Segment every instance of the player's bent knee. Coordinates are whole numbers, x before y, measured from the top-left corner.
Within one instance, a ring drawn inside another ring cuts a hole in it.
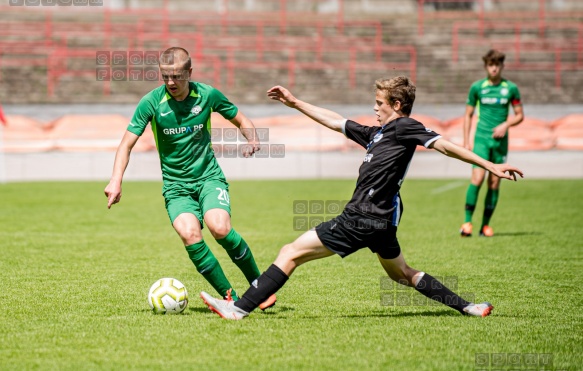
[[[298,248],[292,243],[283,246],[280,250],[280,252],[278,258],[280,258],[287,261],[295,261],[297,258],[301,256],[301,254]]]
[[[226,237],[229,233],[231,229],[230,225],[225,224],[221,224],[217,225],[209,226],[209,230],[215,239],[222,239]]]
[[[180,230],[177,230],[178,233],[180,237],[186,245],[189,245],[202,241],[202,235],[200,231],[196,229],[184,229]]]

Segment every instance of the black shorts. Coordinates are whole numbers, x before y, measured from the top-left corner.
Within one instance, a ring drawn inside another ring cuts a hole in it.
[[[393,259],[399,256],[401,250],[396,235],[397,227],[391,224],[390,220],[376,219],[372,219],[357,213],[345,210],[342,214],[332,220],[322,223],[314,228],[319,238],[325,247],[343,258],[363,248],[367,247],[374,253],[378,253],[383,259]]]

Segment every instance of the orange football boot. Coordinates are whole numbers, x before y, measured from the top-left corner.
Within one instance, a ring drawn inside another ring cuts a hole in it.
[[[465,224],[464,222],[460,228],[460,235],[463,237],[470,237],[472,234],[472,223],[470,222],[466,222]]]
[[[494,236],[494,234],[493,230],[490,226],[486,225],[484,226],[483,226],[480,232],[480,236],[486,237],[490,237]]]

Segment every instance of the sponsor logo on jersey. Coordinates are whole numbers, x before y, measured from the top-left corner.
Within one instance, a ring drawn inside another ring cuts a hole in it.
[[[484,104],[497,104],[498,102],[498,98],[492,97],[482,97],[481,99],[481,103]]]
[[[371,160],[373,156],[372,152],[371,154],[369,154],[365,155],[363,163],[364,162],[371,162]]]
[[[172,111],[168,111],[170,112],[160,113],[160,116],[164,117],[165,116],[166,116],[171,113],[172,113]]]
[[[192,133],[199,130],[202,130],[204,126],[203,124],[199,124],[201,125],[188,126],[176,128],[165,128],[163,129],[163,133],[167,135],[175,135],[187,133]]]
[[[197,115],[202,111],[202,108],[198,105],[194,106],[191,110],[191,113],[196,116]]]

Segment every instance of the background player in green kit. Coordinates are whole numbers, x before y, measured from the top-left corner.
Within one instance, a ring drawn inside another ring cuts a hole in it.
[[[485,159],[497,164],[505,163],[508,151],[508,128],[517,125],[524,119],[519,90],[515,84],[501,76],[504,65],[505,55],[498,50],[490,50],[483,58],[488,77],[473,83],[469,92],[464,119],[464,147],[471,150],[470,139],[471,120],[475,110],[477,110],[478,118],[473,148],[473,152]],[[485,169],[474,166],[472,170],[471,181],[466,194],[465,213],[465,220],[460,229],[461,236],[472,236],[472,218],[475,208],[480,188],[485,178]],[[498,200],[500,183],[500,178],[491,173],[488,177],[488,190],[486,195],[484,212],[480,232],[481,236],[491,237],[494,233],[489,224]],[[512,105],[515,115],[508,118],[509,106]]]
[[[242,271],[249,283],[259,277],[260,273],[247,243],[231,226],[228,184],[211,148],[210,126],[211,112],[217,112],[240,129],[248,142],[242,152],[247,158],[260,148],[253,123],[245,116],[218,90],[208,85],[190,81],[192,71],[191,60],[187,51],[182,48],[174,47],[162,52],[159,62],[160,71],[164,84],[145,95],[140,101],[117,150],[111,179],[105,190],[108,201],[108,208],[119,202],[122,194],[121,186],[124,172],[128,164],[131,150],[150,122],[160,159],[163,181],[163,194],[167,211],[174,228],[182,240],[189,255],[196,268],[222,297],[237,297],[219,263],[203,239],[201,231],[204,222],[218,243],[226,250],[231,259]],[[275,304],[275,295],[262,303],[262,310]]]

